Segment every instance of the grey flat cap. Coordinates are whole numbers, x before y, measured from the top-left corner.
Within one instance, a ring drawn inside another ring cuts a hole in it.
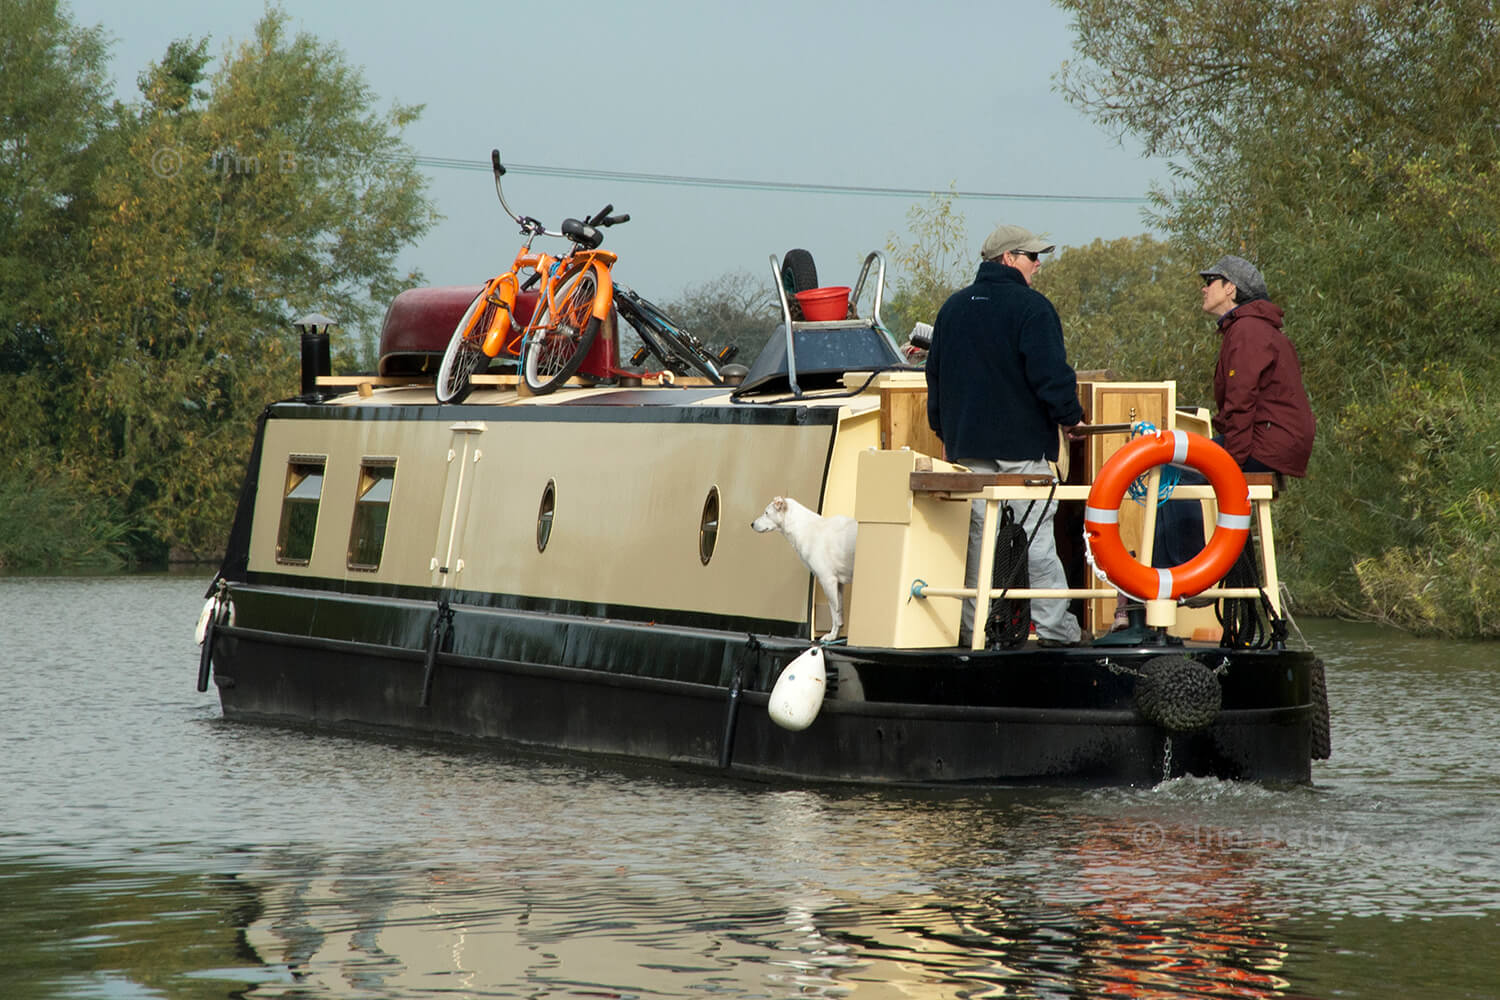
[[[1238,289],[1255,298],[1268,298],[1269,294],[1264,278],[1256,267],[1244,258],[1232,255],[1225,255],[1220,258],[1210,267],[1199,272],[1201,277],[1222,276],[1234,284]]]

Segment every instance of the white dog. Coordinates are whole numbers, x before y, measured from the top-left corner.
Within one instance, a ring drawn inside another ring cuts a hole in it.
[[[790,497],[775,497],[751,524],[753,530],[763,533],[779,529],[822,588],[830,608],[831,630],[821,637],[824,642],[836,639],[843,623],[840,584],[852,581],[858,522],[847,516],[823,517]]]

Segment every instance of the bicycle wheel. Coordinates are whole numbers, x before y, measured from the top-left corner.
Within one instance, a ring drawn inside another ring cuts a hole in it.
[[[593,267],[585,265],[570,273],[566,273],[557,283],[550,296],[544,295],[539,303],[529,331],[521,366],[526,386],[537,395],[551,392],[576,372],[597,336],[601,321],[592,314],[594,300],[599,290]]]
[[[811,253],[805,249],[797,248],[786,251],[781,268],[781,279],[793,320],[801,320],[803,317],[800,304],[795,297],[796,293],[819,287],[815,264]]]
[[[690,333],[671,320],[658,306],[634,292],[616,285],[615,303],[620,315],[627,320],[650,352],[655,355],[664,367],[679,375],[686,375],[695,370],[717,384],[723,384],[716,358]]]
[[[439,368],[435,385],[436,399],[441,403],[460,403],[472,392],[471,376],[488,367],[490,359],[481,349],[485,333],[492,319],[496,306],[488,300],[488,288],[476,296],[457,325],[446,348]]]

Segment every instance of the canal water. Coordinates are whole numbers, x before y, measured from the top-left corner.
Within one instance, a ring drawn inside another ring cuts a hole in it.
[[[1370,627],[1316,620],[1299,623],[1327,664],[1335,748],[1310,787],[1267,787],[1187,779],[1152,788],[932,794],[765,787],[675,773],[224,723],[212,695],[194,691],[198,652],[192,638],[206,575],[0,580],[0,998],[45,998],[808,997],[1496,997],[1500,982],[1500,645],[1425,641]]]

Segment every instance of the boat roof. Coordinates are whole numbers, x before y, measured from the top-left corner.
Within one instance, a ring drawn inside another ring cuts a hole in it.
[[[837,386],[807,391],[796,397],[789,392],[774,396],[749,395],[732,386],[658,385],[626,387],[616,386],[564,386],[543,396],[520,395],[513,384],[484,384],[484,376],[476,377],[473,391],[462,404],[442,406],[452,415],[483,407],[517,407],[540,408],[558,407],[767,408],[829,408],[861,413],[880,408],[879,394],[860,390],[873,379],[875,372],[854,372],[847,374]],[[430,382],[392,385],[379,384],[385,380],[371,375],[362,384],[357,377],[339,378],[341,392],[322,401],[324,405],[355,408],[424,407],[438,408]]]

